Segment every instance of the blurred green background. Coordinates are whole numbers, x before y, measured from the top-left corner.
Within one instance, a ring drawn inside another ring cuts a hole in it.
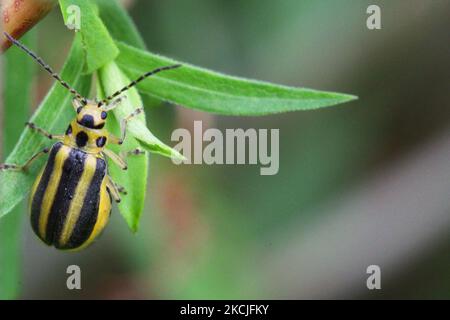
[[[143,36],[150,51],[229,74],[289,85],[355,94],[359,101],[322,110],[292,113],[266,117],[237,117],[215,116],[155,102],[147,97],[149,127],[162,140],[170,143],[171,132],[178,127],[192,129],[194,120],[203,120],[204,127],[231,128],[280,128],[280,172],[274,176],[259,176],[259,166],[177,166],[167,159],[152,154],[147,202],[138,234],[132,235],[116,209],[108,227],[99,241],[81,253],[62,253],[42,245],[32,232],[23,209],[21,258],[22,262],[21,298],[51,298],[68,299],[91,298],[199,299],[360,298],[450,298],[450,107],[450,81],[449,0],[380,1],[324,0],[141,0],[124,2]],[[34,49],[59,70],[71,42],[72,33],[64,27],[58,8],[37,26]],[[66,267],[73,264],[80,265],[82,272],[82,291],[66,289]],[[377,3],[382,9],[382,30],[371,31],[366,28],[366,8]],[[36,107],[53,82],[43,71],[36,80],[32,105]],[[366,268],[373,264],[381,266],[382,290],[368,290]]]

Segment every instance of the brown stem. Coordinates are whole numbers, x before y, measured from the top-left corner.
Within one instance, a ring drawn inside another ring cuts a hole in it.
[[[11,44],[3,35],[3,31],[7,32],[17,39],[29,30],[38,22],[46,16],[52,8],[56,5],[57,1],[55,0],[0,0],[1,8],[0,7],[1,20],[0,25],[1,23],[0,48],[0,52],[2,52],[9,48]]]

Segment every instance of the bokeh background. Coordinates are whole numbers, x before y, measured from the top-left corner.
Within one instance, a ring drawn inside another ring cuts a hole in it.
[[[450,40],[450,2],[446,0],[375,1],[329,0],[142,0],[124,2],[151,51],[229,74],[289,85],[355,94],[359,101],[322,110],[246,118],[216,116],[147,100],[150,128],[163,141],[170,142],[171,131],[180,127],[191,129],[195,120],[203,120],[204,127],[233,128],[280,128],[280,172],[274,176],[259,176],[259,166],[177,166],[167,159],[152,154],[146,207],[138,234],[131,234],[119,213],[114,211],[109,226],[96,244],[81,253],[62,253],[42,245],[32,232],[24,209],[22,220],[20,256],[22,262],[20,298],[61,299],[95,298],[182,299],[262,298],[271,299],[329,298],[333,299],[450,298]],[[60,69],[73,34],[64,27],[60,12],[56,9],[36,27],[37,45],[33,48],[51,64]],[[74,263],[82,268],[82,291],[66,289],[66,267]],[[366,29],[366,7],[377,3],[382,9],[382,29],[373,31]],[[366,268],[372,264],[381,266],[383,289],[370,291],[366,287]],[[52,82],[44,72],[40,72],[34,84],[33,107],[43,98]]]

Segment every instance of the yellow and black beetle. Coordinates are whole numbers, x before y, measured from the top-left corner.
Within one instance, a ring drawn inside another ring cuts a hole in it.
[[[77,91],[64,81],[40,58],[18,41],[5,32],[5,36],[14,44],[23,50],[33,58],[74,96],[73,105],[77,115],[68,127],[64,135],[53,135],[31,123],[26,123],[29,128],[47,137],[59,141],[50,148],[46,148],[33,156],[22,166],[14,164],[0,164],[0,170],[24,170],[38,157],[45,154],[49,154],[48,161],[38,176],[32,188],[30,199],[30,217],[33,230],[42,241],[59,249],[68,250],[81,249],[89,245],[100,233],[107,223],[110,215],[112,199],[120,203],[120,193],[125,191],[113,181],[109,175],[105,156],[109,158],[123,169],[127,169],[125,160],[120,156],[105,148],[109,144],[122,144],[125,138],[127,121],[142,112],[142,108],[136,110],[121,121],[121,138],[115,137],[104,128],[107,117],[107,112],[116,107],[124,99],[119,95],[146,78],[159,72],[176,68],[181,65],[174,65],[156,69],[143,75],[122,89],[101,101],[91,101],[80,95]],[[130,152],[138,155],[141,151],[135,150]]]

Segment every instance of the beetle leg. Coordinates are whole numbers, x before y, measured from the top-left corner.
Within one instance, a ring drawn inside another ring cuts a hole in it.
[[[116,137],[115,135],[109,134],[108,141],[108,143],[115,144],[115,145],[119,145],[121,144],[120,142],[120,138]]]
[[[0,172],[1,170],[18,171],[26,171],[28,168],[32,163],[34,161],[41,156],[48,153],[50,150],[50,148],[45,148],[31,157],[24,165],[8,164],[0,164]]]
[[[126,187],[124,187],[120,185],[116,184],[118,192],[124,195],[127,195],[128,194],[125,188]]]
[[[142,155],[146,152],[137,148],[136,149],[126,152],[122,152],[118,155],[119,154],[116,154],[110,150],[106,149],[103,150],[104,154],[107,156],[120,167],[124,170],[127,170],[127,164],[125,160],[123,159],[127,156],[134,155]]]
[[[142,113],[143,113],[144,109],[142,108],[138,108],[133,112],[129,115],[123,119],[122,119],[120,127],[121,129],[121,137],[119,138],[114,136],[110,136],[109,141],[111,143],[122,145],[126,137],[126,133],[127,123],[136,116]]]
[[[112,183],[114,184],[117,190],[120,194],[126,195],[128,194],[125,188],[125,187],[122,186],[118,184],[113,180],[111,179],[113,178],[110,178]]]
[[[144,155],[145,153],[145,151],[138,148],[131,150],[127,152],[121,152],[120,154],[122,157],[123,158],[126,156],[131,156]]]
[[[126,99],[127,99],[127,96],[125,95],[121,95],[123,96],[120,96],[107,105],[106,105],[102,107],[104,111],[108,112],[112,110],[117,107],[120,103]]]
[[[107,178],[107,182],[106,183],[111,195],[117,204],[121,202],[121,199],[117,185],[108,174]]]
[[[26,122],[25,125],[32,130],[48,138],[48,139],[63,140],[65,136],[61,135],[53,135],[48,132],[45,130],[37,126],[33,123],[29,122]]]
[[[122,157],[107,149],[105,149],[104,148],[103,153],[119,166],[122,170],[127,170],[127,165],[125,161]]]

